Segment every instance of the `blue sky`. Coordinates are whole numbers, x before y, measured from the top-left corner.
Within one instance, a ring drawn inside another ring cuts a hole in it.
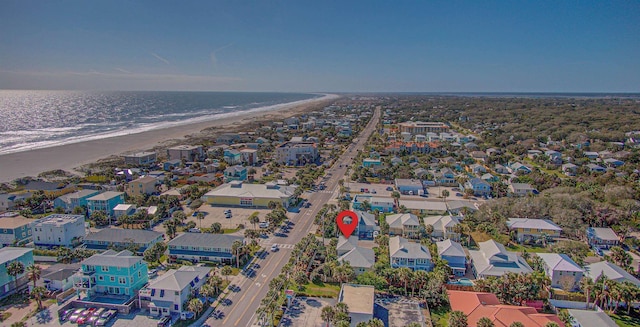
[[[218,1],[20,1],[2,0],[0,4],[0,89],[200,90],[352,92],[482,92],[640,92],[640,1]]]

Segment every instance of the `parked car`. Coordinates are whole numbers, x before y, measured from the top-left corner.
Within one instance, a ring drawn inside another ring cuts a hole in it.
[[[148,274],[147,272],[149,278],[153,278],[157,276],[158,274],[158,270],[156,269],[152,269],[148,271]]]
[[[77,321],[81,316],[81,314],[87,310],[83,308],[79,308],[74,311],[69,318],[69,321],[72,323],[76,323]]]
[[[157,323],[157,327],[167,327],[171,326],[171,322],[172,322],[170,317],[164,317]]]
[[[386,191],[393,191],[393,187],[389,186],[386,188]]]
[[[278,251],[278,245],[276,244],[274,244],[272,245],[270,250],[273,252],[274,252]]]
[[[91,325],[95,325],[95,324],[100,317],[103,312],[107,310],[104,308],[99,308],[87,319],[85,323]]]
[[[75,309],[68,309],[59,314],[59,319],[61,322],[66,321],[70,318],[70,316],[77,310]]]

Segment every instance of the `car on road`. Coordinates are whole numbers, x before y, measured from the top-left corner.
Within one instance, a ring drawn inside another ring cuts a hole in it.
[[[393,191],[393,187],[389,186],[386,188],[386,191]]]
[[[272,244],[271,248],[269,249],[273,252],[279,251],[277,250],[279,249],[277,244]]]
[[[460,197],[462,197],[464,195],[460,193],[455,193],[455,196]]]

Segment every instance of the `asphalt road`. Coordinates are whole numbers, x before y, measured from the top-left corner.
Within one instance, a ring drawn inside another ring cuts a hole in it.
[[[370,122],[357,138],[357,142],[349,147],[326,173],[327,179],[325,183],[326,189],[322,191],[317,191],[308,195],[308,200],[312,205],[308,208],[304,208],[290,220],[296,224],[286,237],[272,237],[271,242],[281,246],[278,252],[269,252],[265,258],[256,261],[260,266],[253,278],[242,276],[236,284],[241,289],[233,293],[227,298],[232,302],[217,308],[226,314],[222,320],[207,319],[207,323],[212,326],[251,326],[257,324],[255,312],[259,306],[262,299],[267,294],[269,282],[279,274],[282,268],[288,261],[292,251],[291,247],[312,231],[314,218],[325,203],[329,202],[337,192],[339,187],[338,181],[344,178],[348,165],[352,165],[352,159],[356,154],[358,150],[363,148],[369,136],[373,133],[380,118],[380,110],[376,109]]]

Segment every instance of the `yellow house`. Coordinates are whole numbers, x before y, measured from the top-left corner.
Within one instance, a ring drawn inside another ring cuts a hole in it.
[[[510,231],[515,231],[517,239],[520,242],[530,239],[536,239],[540,238],[544,235],[551,238],[559,238],[562,230],[558,225],[547,219],[514,218],[510,218],[507,222],[507,226]]]
[[[207,203],[214,206],[233,206],[263,208],[268,208],[270,202],[281,203],[286,209],[289,205],[296,187],[288,186],[281,186],[272,182],[265,184],[248,184],[241,181],[231,181],[231,182],[223,184],[214,189],[203,196],[203,200]]]
[[[128,196],[132,197],[138,195],[148,194],[152,194],[157,192],[156,186],[157,179],[149,176],[145,176],[132,181],[128,183],[125,190]]]

